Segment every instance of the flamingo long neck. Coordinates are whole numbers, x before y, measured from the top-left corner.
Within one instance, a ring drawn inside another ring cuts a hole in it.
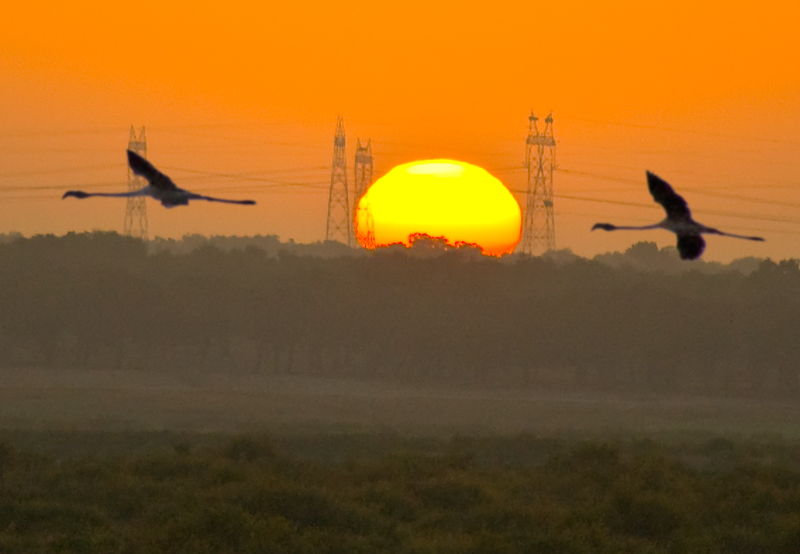
[[[614,230],[646,230],[663,228],[662,222],[650,225],[642,226],[614,226]]]
[[[103,192],[91,193],[87,193],[86,192],[87,196],[108,197],[128,197],[147,196],[150,194],[149,185],[143,188],[138,190],[119,193],[107,193]]]

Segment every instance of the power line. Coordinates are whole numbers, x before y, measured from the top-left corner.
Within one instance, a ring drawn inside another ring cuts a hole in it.
[[[113,181],[56,185],[0,186],[0,195],[4,192],[37,191],[42,191],[55,190],[62,191],[74,186],[79,186],[85,189],[89,189],[113,187],[123,187],[125,184],[122,180]],[[305,182],[286,182],[263,179],[250,178],[245,180],[261,182],[266,183],[262,185],[242,186],[255,191],[269,191],[277,188],[294,187],[326,187],[326,182],[321,181]],[[236,185],[233,187],[214,187],[213,190],[222,191],[230,191],[235,189]],[[182,181],[187,181],[196,182],[198,179],[207,177],[201,176],[193,179],[185,179]],[[208,191],[213,189],[207,188],[197,188],[196,191]]]
[[[321,144],[320,140],[313,141],[309,140],[299,140],[295,141],[279,140],[274,140],[241,136],[234,137],[215,134],[210,134],[194,133],[186,131],[170,130],[159,130],[165,134],[174,134],[184,136],[191,136],[195,137],[221,139],[239,142],[245,142],[257,144],[267,144],[283,146],[307,146],[314,143]]]
[[[693,194],[697,194],[723,198],[735,200],[744,200],[748,202],[755,203],[788,207],[800,207],[800,203],[776,200],[758,198],[727,193],[713,192],[702,189],[691,189]]]
[[[800,192],[800,184],[788,185],[751,185],[721,185],[717,187],[711,186],[705,186],[701,188],[687,188],[686,191],[692,194],[697,194],[739,200],[744,200],[749,202],[776,205],[790,207],[800,207],[800,204],[786,201],[767,199],[763,199],[756,197],[720,192],[710,192],[713,190],[726,190],[732,188],[797,188]],[[602,174],[557,168],[558,171],[585,176],[590,176],[612,181],[629,182],[633,184],[640,185],[641,181],[630,178],[610,176]],[[628,192],[633,190],[633,188],[619,189],[603,189],[607,192]]]
[[[695,213],[721,216],[726,217],[785,223],[796,224],[800,224],[800,219],[748,214],[713,210],[691,210]],[[606,199],[576,196],[559,194],[554,196],[561,199],[591,202],[614,204],[620,205],[640,207],[651,209],[661,210],[660,207],[649,204],[625,201]],[[522,192],[515,189],[514,192]]]
[[[113,168],[118,169],[121,164],[106,164],[102,165],[98,165],[78,167],[44,169],[16,172],[0,173],[0,177],[16,177],[32,175],[59,174],[62,173],[69,173],[83,171],[92,171],[109,169]]]
[[[800,230],[766,228],[762,227],[738,226],[737,229],[742,230],[755,231],[768,233],[789,234],[796,234],[800,235]],[[597,214],[593,212],[589,213],[569,211],[565,211],[561,209],[557,209],[556,212],[559,216],[565,215],[574,216],[595,220]],[[631,221],[651,222],[652,218],[646,218],[635,216],[629,216],[625,218]]]
[[[283,183],[283,182],[258,176],[258,175],[288,173],[303,173],[326,170],[328,166],[316,166],[309,168],[296,168],[272,170],[263,170],[241,173],[229,173],[213,172],[205,170],[200,170],[165,166],[165,169],[190,173],[199,174],[205,177],[220,177],[230,179],[236,179],[250,181]]]
[[[738,135],[734,135],[704,131],[698,131],[686,128],[681,128],[665,127],[661,125],[652,125],[627,123],[616,121],[607,121],[595,120],[571,117],[566,117],[563,119],[603,125],[637,128],[662,132],[666,131],[668,132],[713,137],[747,140],[751,142],[782,143],[796,145],[800,145],[800,141],[791,140],[771,137],[761,137],[749,135],[745,137]]]
[[[0,140],[8,139],[31,138],[37,138],[50,136],[55,137],[95,134],[119,134],[121,130],[117,127],[109,127],[107,128],[79,129],[56,131],[34,131],[28,132],[6,133],[0,134]]]
[[[71,184],[67,184],[63,185],[34,185],[22,186],[18,185],[12,186],[0,186],[0,193],[6,191],[11,191],[15,192],[33,190],[65,190],[71,187]],[[123,186],[124,184],[120,179],[119,181],[85,184],[78,184],[84,188],[99,188],[111,186]]]
[[[593,177],[605,180],[624,182],[639,185],[643,183],[643,179],[637,179],[593,172],[568,169],[557,167],[556,170],[560,172],[587,177]],[[786,184],[758,184],[749,183],[745,184],[733,184],[714,186],[703,186],[702,189],[698,188],[694,188],[688,189],[693,191],[711,189],[724,189],[722,190],[745,188],[751,189],[758,188],[797,188],[800,192],[800,183]],[[632,189],[617,189],[615,190],[626,191]]]

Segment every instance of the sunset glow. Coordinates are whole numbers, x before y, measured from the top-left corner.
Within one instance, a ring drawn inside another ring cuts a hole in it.
[[[355,223],[358,240],[365,247],[382,246],[400,242],[408,246],[410,235],[423,233],[433,237],[445,237],[450,245],[461,243],[478,244],[486,254],[499,255],[512,252],[520,239],[521,213],[517,202],[505,186],[496,178],[480,167],[459,161],[441,159],[412,162],[395,167],[371,186],[359,202]]]
[[[126,191],[128,175],[125,154],[131,126],[147,128],[147,157],[172,178],[177,186],[211,196],[251,198],[258,204],[248,211],[202,204],[181,211],[147,208],[150,237],[179,238],[185,235],[273,235],[305,244],[326,240],[335,129],[339,115],[345,120],[347,177],[352,192],[356,141],[372,141],[375,177],[411,160],[464,159],[486,169],[512,191],[520,206],[527,206],[526,138],[531,110],[541,117],[553,112],[558,155],[554,179],[556,246],[587,257],[628,248],[641,237],[588,232],[596,221],[649,222],[662,215],[648,192],[644,176],[647,169],[667,179],[691,203],[693,214],[708,224],[767,238],[758,248],[740,241],[719,241],[703,258],[720,262],[753,255],[779,259],[800,257],[800,70],[800,3],[694,2],[531,2],[511,0],[502,3],[409,0],[403,3],[254,2],[139,2],[133,5],[87,0],[78,3],[4,2],[0,38],[0,233],[53,234],[99,230],[125,232],[126,202],[61,202],[65,190]],[[674,238],[665,232],[646,236],[661,247],[674,246]]]

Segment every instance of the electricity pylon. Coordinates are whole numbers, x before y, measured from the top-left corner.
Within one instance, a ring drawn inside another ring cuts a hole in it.
[[[145,197],[128,197],[127,202],[124,224],[124,233],[130,236],[137,237],[147,241],[148,237],[148,226]],[[142,126],[139,136],[137,137],[133,126],[131,126],[128,146],[128,150],[133,151],[145,158],[147,153],[147,146],[144,126]],[[128,166],[128,190],[132,191],[140,189],[147,185],[143,177],[135,175]]]
[[[526,157],[525,162],[528,172],[526,196],[526,207],[523,226],[522,253],[532,254],[536,251],[541,252],[555,249],[555,235],[553,205],[553,174],[556,166],[555,157],[555,142],[553,132],[553,116],[552,112],[546,117],[544,132],[540,133],[538,127],[538,118],[532,111],[529,117],[529,133],[526,139]]]
[[[355,177],[354,184],[353,218],[355,235],[358,231],[356,227],[358,219],[358,211],[366,208],[359,206],[359,201],[369,187],[372,183],[373,175],[373,163],[371,139],[368,139],[366,145],[362,146],[360,139],[357,139],[354,170]],[[358,246],[358,241],[354,235],[353,246]],[[372,246],[374,249],[374,234],[373,232]],[[371,217],[370,213],[367,217]]]
[[[374,218],[368,202],[367,204],[358,208],[362,212],[358,215],[360,216],[361,224],[358,224],[358,218],[356,221],[356,231],[358,234],[359,242],[365,249],[372,250],[376,248],[374,225]]]
[[[347,183],[345,148],[345,134],[343,118],[339,115],[334,140],[334,149],[326,228],[326,240],[338,240],[347,245],[352,245],[351,220],[351,213],[349,207],[349,199]]]

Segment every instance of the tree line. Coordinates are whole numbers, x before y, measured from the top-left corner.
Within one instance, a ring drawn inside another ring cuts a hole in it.
[[[797,260],[748,262],[753,269],[747,274],[731,266],[708,272],[681,261],[680,272],[644,270],[634,264],[612,264],[571,256],[493,258],[476,255],[473,249],[437,249],[429,244],[424,254],[396,247],[355,255],[306,255],[291,247],[269,252],[254,243],[227,249],[208,243],[192,249],[161,248],[150,252],[146,243],[110,232],[0,240],[0,367],[33,365],[50,367],[307,375],[500,388],[511,387],[627,392],[798,397],[800,305],[800,271]],[[638,245],[625,256],[653,255],[654,245]],[[662,263],[675,254],[654,249]]]

